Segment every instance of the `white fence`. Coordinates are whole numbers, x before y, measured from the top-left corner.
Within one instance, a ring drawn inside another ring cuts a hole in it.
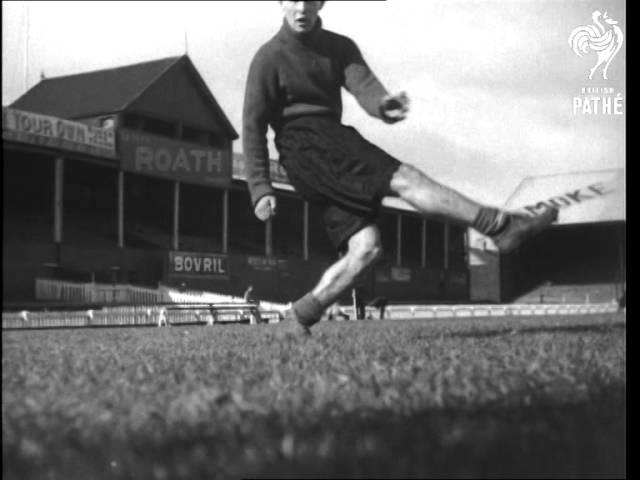
[[[99,304],[105,306],[95,310],[71,311],[2,312],[2,328],[42,328],[95,326],[176,325],[188,323],[201,323],[208,324],[249,320],[250,315],[243,298],[206,292],[180,291],[161,285],[156,289],[137,287],[129,285],[112,285],[69,282],[45,279],[36,279],[36,299],[79,305]],[[525,304],[482,305],[390,305],[385,310],[385,319],[421,319],[477,317],[545,315],[571,315],[609,313],[619,310],[616,302],[593,304]],[[260,308],[263,319],[270,323],[277,323],[288,305],[261,301]],[[201,308],[205,304],[227,305],[215,314],[215,320],[209,308]],[[367,318],[379,319],[379,311],[372,307],[366,307]],[[193,308],[182,309],[167,307],[171,302],[177,305],[196,304]],[[354,319],[353,307],[342,307],[342,311]],[[116,303],[129,304],[117,307]]]
[[[193,308],[173,308],[166,306],[122,306],[114,307],[106,306],[100,309],[93,309],[77,311],[38,311],[2,312],[2,329],[20,329],[72,327],[155,326],[189,324],[197,323],[209,325],[233,322],[240,322],[255,323],[255,317],[253,318],[246,304],[238,304],[238,308],[229,308],[230,304],[226,304],[212,310],[208,308],[201,308],[199,304]],[[263,311],[259,313],[265,323],[277,323],[280,317],[278,311]]]
[[[611,313],[619,310],[618,304],[614,301],[609,303],[587,304],[499,304],[429,305],[394,305],[386,307],[384,315],[385,319],[405,319],[418,318],[422,319],[439,318],[486,317],[506,316],[557,315],[567,315]],[[366,318],[379,319],[379,312],[377,308],[366,306]],[[343,307],[342,311],[354,319],[354,311],[352,307]]]
[[[120,284],[115,285],[92,283],[82,283],[47,279],[35,278],[35,294],[36,300],[46,300],[78,305],[97,304],[105,305],[114,304],[128,304],[149,305],[161,303],[177,303],[181,304],[196,303],[245,303],[244,298],[235,296],[218,294],[209,292],[191,291],[180,291],[167,286],[161,285],[156,289]],[[285,304],[280,304],[268,302],[262,302],[261,307],[270,310],[281,310],[285,308]]]
[[[156,289],[137,287],[130,285],[111,285],[91,283],[81,283],[37,278],[35,282],[36,299],[52,301],[68,304],[71,308],[75,305],[102,305],[102,308],[77,311],[38,311],[2,312],[2,328],[34,328],[118,326],[173,325],[196,323],[208,324],[244,321],[253,323],[249,308],[243,298],[206,292],[180,291],[161,285]],[[264,321],[271,323],[278,322],[285,305],[264,302],[260,306],[260,313]],[[170,307],[172,303],[183,306],[194,303],[194,308],[180,308]],[[213,305],[214,313],[203,305]]]
[[[47,279],[35,278],[35,300],[46,300],[62,302],[72,304],[103,304],[124,303],[151,304],[171,301],[166,292],[155,289],[146,288],[129,285],[112,285],[92,283],[81,283]]]

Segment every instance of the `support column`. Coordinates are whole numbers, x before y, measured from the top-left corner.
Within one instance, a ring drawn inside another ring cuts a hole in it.
[[[622,295],[626,295],[626,264],[624,256],[624,241],[623,236],[621,230],[619,230],[615,233],[617,233],[618,254],[619,270],[618,278],[620,291],[616,291],[616,296],[615,300],[619,301]]]
[[[449,246],[450,228],[450,224],[445,222],[444,227],[444,260],[443,265],[445,270],[448,270],[449,266]]]
[[[63,237],[63,219],[64,175],[64,157],[56,157],[54,169],[54,213],[53,240],[55,244],[60,245]]]
[[[224,189],[223,194],[223,208],[222,231],[222,253],[227,254],[228,252],[228,234],[229,224],[228,220],[229,208],[229,189]]]
[[[396,265],[401,267],[402,259],[402,215],[398,213],[397,217],[396,228],[396,238],[397,236],[396,243]]]
[[[118,173],[117,188],[117,228],[118,248],[124,248],[124,171],[121,169]]]
[[[426,238],[427,228],[427,220],[423,218],[422,220],[421,239],[421,264],[422,268],[426,268],[426,250],[427,242]]]
[[[270,258],[273,254],[272,233],[272,229],[273,219],[269,219],[265,224],[265,255]]]
[[[179,202],[180,186],[180,182],[176,181],[174,184],[174,206],[173,229],[173,250],[179,250]]]
[[[308,201],[304,201],[303,204],[303,258],[306,262],[309,258],[309,205]]]

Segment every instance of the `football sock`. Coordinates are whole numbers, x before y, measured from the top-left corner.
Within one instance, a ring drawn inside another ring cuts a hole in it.
[[[322,315],[324,308],[312,293],[310,292],[305,295],[293,303],[292,307],[298,318],[300,323],[306,326],[310,326],[318,322]]]
[[[492,237],[501,233],[508,225],[510,216],[507,213],[496,208],[488,207],[481,207],[471,226],[480,233]]]

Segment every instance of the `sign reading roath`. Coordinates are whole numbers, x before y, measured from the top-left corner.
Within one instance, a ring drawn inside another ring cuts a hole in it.
[[[121,129],[118,133],[119,149],[122,159],[122,166],[124,170],[187,182],[222,187],[228,186],[231,180],[231,153],[211,147],[200,145],[129,130]]]
[[[197,278],[212,277],[228,277],[227,264],[227,256],[222,254],[203,253],[176,251],[169,251],[169,267],[168,272],[169,276],[176,276]]]

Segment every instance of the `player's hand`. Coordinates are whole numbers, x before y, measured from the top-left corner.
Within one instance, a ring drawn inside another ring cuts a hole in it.
[[[273,217],[276,213],[276,197],[273,195],[265,195],[259,199],[254,209],[255,216],[262,221],[266,221]]]
[[[405,92],[399,92],[401,93],[387,95],[383,99],[380,107],[384,120],[389,123],[394,123],[405,119],[409,108],[409,98]]]

